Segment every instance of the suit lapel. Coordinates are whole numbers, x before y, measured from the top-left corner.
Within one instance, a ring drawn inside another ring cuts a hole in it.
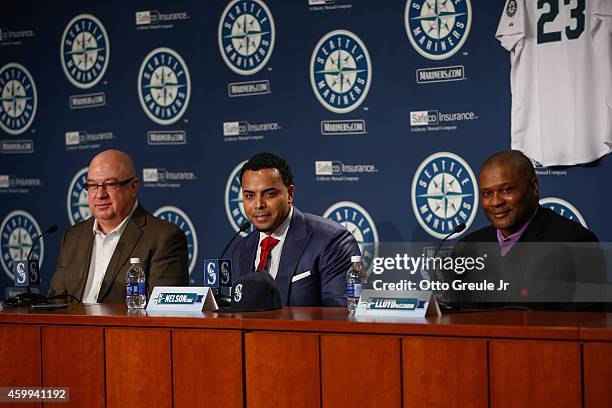
[[[88,243],[85,251],[80,251],[77,256],[81,259],[75,264],[83,266],[75,278],[78,280],[77,285],[77,295],[81,300],[83,297],[84,291],[89,273],[92,253],[94,237],[93,230],[94,219],[92,216],[89,221],[86,221],[88,225],[80,239]]]
[[[538,206],[537,212],[536,214],[520,239],[519,241],[524,242],[539,242],[543,227],[544,216],[545,216],[543,208]]]
[[[298,263],[309,239],[309,233],[304,215],[294,207],[292,219],[283,245],[278,273],[275,280],[278,284],[281,293],[282,303],[288,306],[289,302],[291,280],[296,271]]]
[[[123,232],[107,268],[98,296],[98,303],[102,300],[112,285],[120,269],[132,252],[143,233],[142,228],[146,223],[146,213],[139,205],[128,222]]]
[[[245,238],[244,249],[240,253],[239,263],[241,276],[245,275],[254,271],[254,262],[257,248],[259,233],[256,229],[255,231]]]
[[[529,264],[534,258],[534,248],[531,243],[540,241],[540,236],[543,230],[543,209],[538,207],[537,211],[527,228],[519,240],[508,253],[511,257],[506,257],[505,275],[500,278],[512,282],[515,286],[513,296],[521,296],[521,291],[527,287],[532,278],[531,276],[536,272]]]

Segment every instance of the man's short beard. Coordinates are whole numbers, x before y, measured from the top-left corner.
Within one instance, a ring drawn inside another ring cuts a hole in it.
[[[269,232],[273,232],[280,224],[275,226],[263,229],[256,228],[258,232],[262,232],[264,233]]]
[[[277,224],[271,227],[263,229],[260,229],[255,226],[258,232],[269,233],[273,232],[284,223],[287,218],[291,213],[291,207],[290,209],[285,217]],[[255,223],[252,224],[255,225]]]

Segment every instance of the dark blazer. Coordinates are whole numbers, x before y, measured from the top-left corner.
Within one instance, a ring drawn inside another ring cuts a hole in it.
[[[605,259],[595,235],[578,223],[561,216],[548,208],[538,207],[536,214],[518,242],[505,256],[501,257],[495,227],[490,225],[469,234],[457,242],[453,251],[453,256],[480,256],[487,253],[486,269],[482,271],[472,271],[458,278],[464,281],[476,282],[486,280],[496,282],[502,279],[510,283],[509,290],[501,295],[499,301],[523,304],[528,303],[530,308],[547,310],[556,309],[561,310],[584,309],[594,305],[587,300],[600,298],[606,279]],[[483,302],[480,306],[499,306],[494,295],[471,292],[468,296],[456,293],[453,298]],[[574,304],[575,295],[583,289],[583,299],[581,304]]]
[[[275,279],[280,289],[282,303],[286,306],[345,306],[346,273],[350,265],[351,256],[361,254],[358,245],[351,233],[338,223],[319,216],[301,212],[294,207],[292,219],[282,249],[278,273]],[[253,272],[259,237],[259,231],[254,231],[238,242],[234,249],[232,259],[232,273],[234,281],[243,275]],[[296,281],[292,282],[293,277],[310,271],[310,275]]]
[[[184,233],[176,226],[149,213],[138,205],[121,236],[107,269],[98,296],[98,302],[109,303],[125,303],[126,291],[125,277],[129,264],[129,258],[139,257],[146,274],[146,284],[148,297],[155,286],[187,286],[189,281],[187,240]],[[49,287],[49,296],[69,294],[82,299],[89,271],[94,236],[92,230],[95,218],[91,218],[68,229],[64,235],[56,268]]]

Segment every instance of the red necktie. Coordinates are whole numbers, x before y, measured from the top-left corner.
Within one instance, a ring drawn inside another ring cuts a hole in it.
[[[273,248],[281,241],[272,237],[267,237],[262,240],[261,245],[261,249],[260,260],[256,271],[261,271],[267,268],[267,261]]]

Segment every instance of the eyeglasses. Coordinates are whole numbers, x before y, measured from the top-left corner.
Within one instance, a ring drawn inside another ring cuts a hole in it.
[[[119,187],[124,186],[131,182],[136,177],[132,177],[122,181],[106,181],[102,184],[90,183],[85,183],[84,188],[91,194],[96,193],[100,187],[105,191],[116,191]]]

